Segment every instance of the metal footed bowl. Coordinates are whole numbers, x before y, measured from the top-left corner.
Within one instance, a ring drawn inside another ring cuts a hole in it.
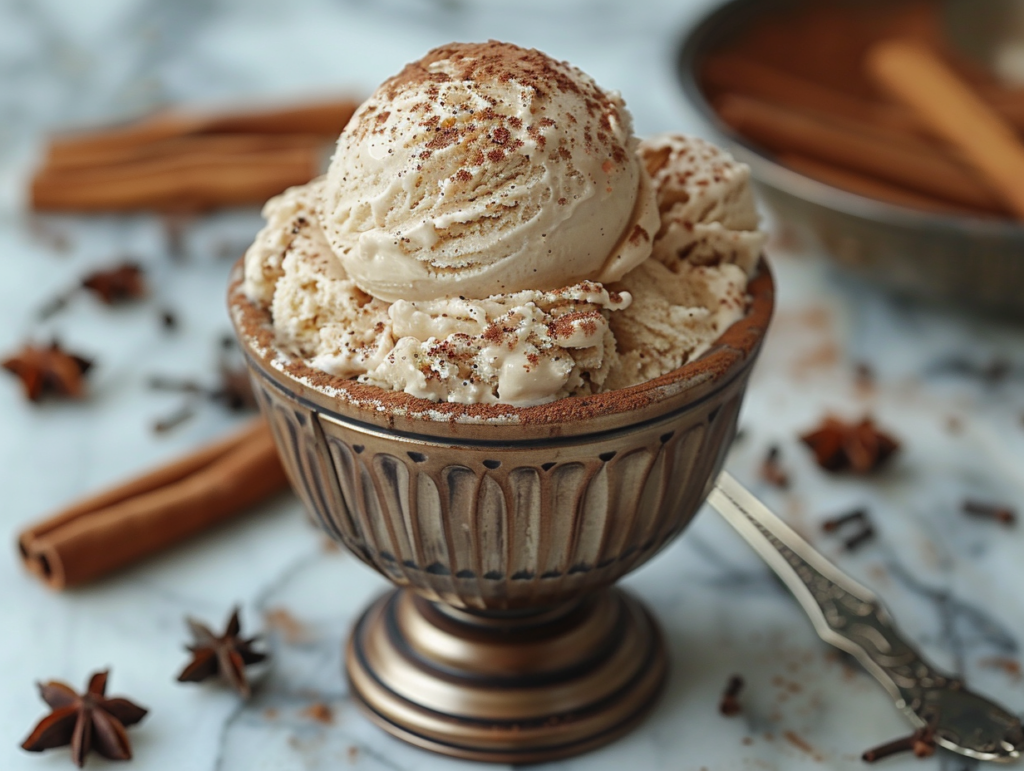
[[[668,660],[655,622],[639,603],[610,585],[649,559],[688,524],[710,490],[733,437],[742,396],[772,312],[774,287],[765,263],[750,285],[751,309],[704,356],[657,380],[601,395],[569,398],[538,407],[438,404],[327,375],[275,351],[267,312],[251,304],[239,290],[240,269],[236,268],[228,300],[261,408],[271,425],[288,475],[306,506],[328,533],[400,588],[367,610],[348,643],[347,669],[355,697],[379,725],[409,742],[458,757],[505,762],[531,762],[574,754],[615,738],[635,724],[652,704],[663,684]]]

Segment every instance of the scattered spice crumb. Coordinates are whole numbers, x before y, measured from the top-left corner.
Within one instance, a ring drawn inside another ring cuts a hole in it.
[[[306,628],[293,614],[283,607],[267,610],[264,614],[265,625],[269,629],[273,629],[280,633],[286,642],[292,644],[308,640],[308,634]]]
[[[183,424],[195,416],[195,410],[191,404],[187,404],[178,410],[164,418],[157,420],[153,425],[153,431],[158,434],[162,433],[166,433]]]
[[[748,746],[752,745],[754,743],[754,739],[753,738],[749,736],[744,736],[741,741],[743,745]]]
[[[762,479],[768,483],[781,489],[785,489],[789,487],[790,480],[788,475],[780,462],[781,450],[778,445],[771,445],[761,465],[760,472]]]
[[[729,679],[720,701],[719,706],[719,711],[723,716],[731,717],[739,714],[743,710],[738,697],[744,686],[744,681],[742,677],[738,675],[733,675]]]
[[[963,422],[961,418],[957,416],[949,415],[951,416],[947,416],[945,426],[947,431],[952,434],[957,435],[963,433]]]
[[[1016,512],[1009,506],[967,499],[962,503],[962,511],[969,516],[981,519],[991,519],[1007,526],[1013,526],[1016,522]]]
[[[854,372],[854,380],[857,391],[863,395],[867,395],[874,392],[876,381],[874,370],[870,365],[864,362],[860,362],[856,364]]]
[[[264,718],[268,720],[274,720],[278,717],[278,713],[277,709],[273,708],[266,708],[263,712]]]
[[[176,331],[179,326],[177,315],[169,309],[162,309],[160,315],[161,323],[163,328],[168,331]]]
[[[322,702],[315,702],[302,711],[302,715],[320,723],[327,724],[332,724],[334,720],[333,712],[330,707]]]
[[[798,749],[812,756],[817,762],[824,759],[807,741],[791,730],[783,731],[783,737],[792,745]]]
[[[358,747],[354,745],[349,745],[347,752],[349,762],[353,764],[357,762],[360,752]]]
[[[981,659],[977,663],[982,667],[1001,670],[1015,681],[1021,680],[1024,675],[1021,664],[1018,660],[1006,657],[996,656]]]
[[[182,261],[186,255],[186,234],[192,219],[192,215],[178,214],[166,214],[161,217],[168,255],[175,261]]]

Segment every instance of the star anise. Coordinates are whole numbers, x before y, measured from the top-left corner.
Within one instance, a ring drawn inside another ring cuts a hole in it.
[[[84,375],[93,364],[90,360],[63,350],[56,341],[47,347],[40,347],[29,344],[25,344],[20,351],[4,360],[1,366],[19,378],[22,382],[26,396],[32,401],[37,401],[43,396],[49,394],[79,398],[84,395]]]
[[[178,682],[198,682],[216,676],[220,678],[246,698],[250,695],[251,690],[244,667],[266,660],[267,654],[253,649],[253,644],[260,638],[254,637],[247,639],[240,637],[239,609],[233,611],[223,635],[216,635],[204,624],[192,618],[186,620],[195,641],[186,648],[193,654],[193,659],[178,676]]]
[[[871,417],[866,417],[859,422],[848,423],[828,415],[819,427],[801,436],[801,440],[814,452],[817,463],[823,468],[831,472],[846,471],[863,474],[879,469],[899,448],[898,441],[877,427]]]
[[[142,297],[146,294],[147,289],[142,268],[137,264],[128,262],[111,269],[101,270],[91,273],[82,280],[81,285],[95,294],[100,300],[109,305]]]
[[[54,681],[38,684],[41,697],[52,709],[52,713],[40,721],[22,745],[23,749],[32,752],[41,752],[47,749],[70,745],[73,763],[82,768],[91,749],[103,757],[112,760],[128,760],[133,756],[126,728],[141,721],[148,710],[124,698],[106,698],[105,692],[109,671],[100,671],[91,676],[85,693],[80,695],[65,683]]]

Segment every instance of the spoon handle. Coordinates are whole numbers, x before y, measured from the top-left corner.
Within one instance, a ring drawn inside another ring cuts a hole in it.
[[[740,533],[774,571],[801,604],[822,640],[854,656],[883,686],[917,727],[930,726],[939,745],[968,756],[988,760],[1010,760],[1019,756],[1024,744],[1020,721],[1015,715],[963,687],[961,681],[934,668],[900,635],[891,618],[876,596],[833,565],[726,472],[722,472],[707,501]]]

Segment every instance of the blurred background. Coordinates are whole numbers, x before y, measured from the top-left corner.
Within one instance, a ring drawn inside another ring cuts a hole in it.
[[[0,558],[0,768],[64,768],[65,751],[30,756],[17,747],[44,710],[33,682],[54,677],[80,687],[90,672],[112,666],[111,692],[131,695],[152,712],[132,734],[138,768],[448,769],[454,764],[402,745],[374,729],[349,703],[340,663],[341,642],[357,612],[385,583],[350,556],[328,546],[287,493],[184,544],[82,588],[53,593],[24,571],[13,543],[26,525],[85,496],[216,439],[251,416],[244,399],[231,391],[236,364],[224,302],[227,274],[261,225],[257,195],[222,206],[208,194],[106,210],[83,175],[109,172],[110,159],[60,161],[61,137],[133,122],[165,109],[207,117],[363,98],[406,63],[445,41],[495,38],[537,48],[577,66],[626,99],[640,136],[662,131],[693,132],[729,146],[755,170],[778,288],[778,311],[749,394],[728,468],[840,566],[883,595],[906,631],[932,659],[1016,709],[1024,708],[1018,649],[1024,634],[1019,529],[964,514],[968,500],[1016,510],[1024,498],[1024,236],[1014,214],[957,153],[915,124],[859,67],[875,43],[896,36],[929,42],[1007,121],[1015,121],[1017,86],[945,38],[947,8],[936,3],[817,3],[814,19],[800,3],[675,0],[530,0],[234,1],[91,0],[87,3],[2,0],[0,18],[0,246],[7,272],[0,284],[0,358],[53,342],[89,361],[83,398],[28,401],[15,374],[0,372],[0,523],[11,546]],[[558,768],[857,768],[862,750],[910,730],[880,688],[820,644],[793,601],[730,531],[706,511],[683,538],[627,582],[650,603],[666,628],[676,665],[665,699],[639,731],[591,756],[558,764]],[[250,702],[215,688],[178,686],[173,679],[185,662],[185,614],[221,625],[236,604],[249,631],[263,632],[276,665]],[[832,475],[821,468],[799,438],[831,414],[853,422],[869,416],[901,442],[893,463],[872,476]],[[821,530],[822,522],[859,507],[869,511],[874,536],[854,549]],[[730,720],[716,712],[721,688],[736,671],[748,680],[744,715]],[[144,279],[145,292],[120,283],[104,292],[80,288],[86,279],[129,265]],[[893,759],[892,768],[975,768],[974,762],[941,755],[927,761]],[[920,162],[893,174],[888,158],[841,148],[887,147]],[[787,484],[763,472],[769,455],[782,465]]]

